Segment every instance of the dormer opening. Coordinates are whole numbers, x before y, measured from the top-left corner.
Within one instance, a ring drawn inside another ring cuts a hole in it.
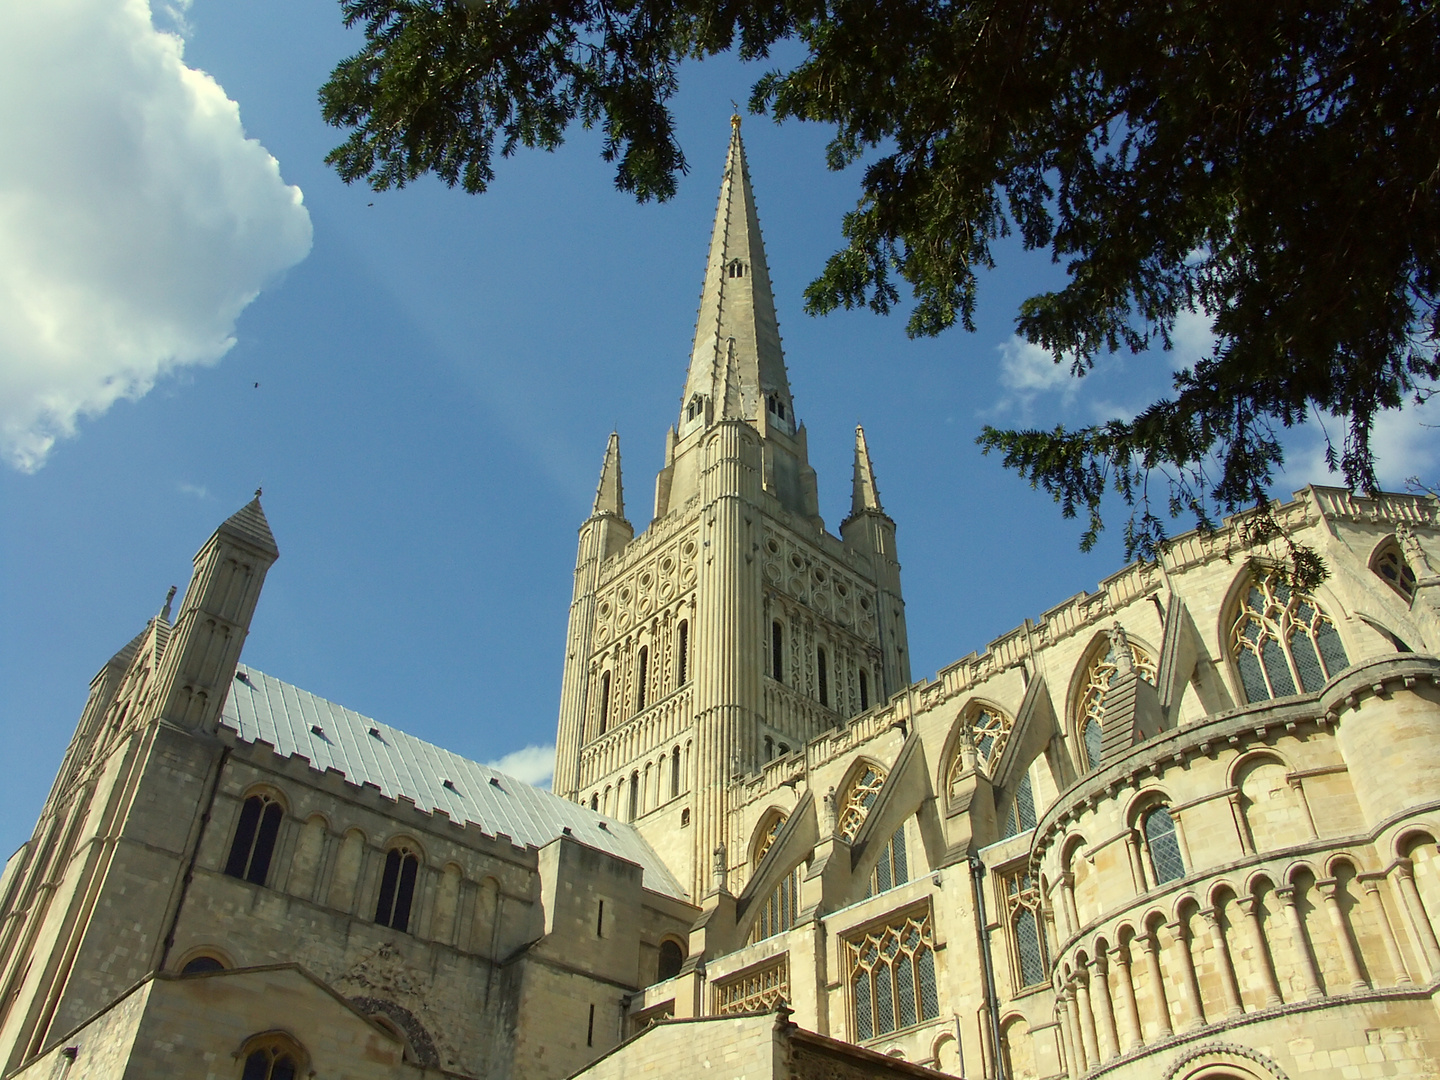
[[[741,278],[745,276],[745,265],[740,259],[734,259],[728,264],[727,271],[728,278]]]
[[[704,405],[704,400],[701,394],[694,394],[690,400],[686,408],[686,420],[693,420],[700,416],[703,411]]]
[[[771,394],[766,397],[767,406],[767,410],[779,420],[784,421],[787,419],[787,405],[783,398],[776,394]]]

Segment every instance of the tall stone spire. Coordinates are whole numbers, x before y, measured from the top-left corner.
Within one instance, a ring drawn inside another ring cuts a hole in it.
[[[703,285],[692,353],[682,404],[682,427],[696,407],[704,409],[709,422],[730,419],[760,420],[767,396],[776,395],[790,413],[790,396],[771,284],[740,129],[740,116],[734,118]]]
[[[592,517],[604,514],[611,514],[621,519],[625,518],[618,432],[612,431],[608,442],[592,512]]]
[[[853,480],[851,517],[867,511],[884,512],[880,500],[871,460],[863,428],[857,424]]]

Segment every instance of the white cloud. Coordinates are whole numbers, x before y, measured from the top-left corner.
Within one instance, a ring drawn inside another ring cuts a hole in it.
[[[1440,482],[1440,414],[1425,405],[1410,405],[1400,410],[1381,412],[1375,419],[1371,440],[1377,461],[1377,473],[1383,489],[1402,492],[1409,477],[1418,476],[1424,483]],[[1343,476],[1328,471],[1324,458],[1325,446],[1324,435],[1327,430],[1339,454],[1348,427],[1344,420],[1327,415],[1321,424],[1312,422],[1303,429],[1310,435],[1295,440],[1287,452],[1285,479],[1293,486],[1308,483],[1320,485],[1344,485]]]
[[[49,0],[9,6],[0,20],[0,454],[23,472],[40,468],[57,439],[74,435],[77,418],[101,414],[117,400],[142,396],[160,377],[185,365],[214,363],[231,347],[237,315],[275,275],[303,259],[311,245],[311,225],[298,188],[283,184],[278,164],[257,141],[245,138],[238,107],[209,75],[185,66],[181,38],[155,30],[147,0]]]
[[[1015,334],[996,348],[1000,355],[999,381],[1005,393],[986,414],[997,417],[1016,412],[1028,420],[1037,397],[1043,394],[1059,394],[1062,405],[1068,406],[1074,401],[1082,381],[1071,374],[1069,362],[1056,363],[1049,352]]]
[[[177,489],[180,493],[193,496],[200,499],[204,499],[208,498],[208,489],[206,485],[198,485],[187,482],[181,482],[177,484]]]
[[[552,778],[555,755],[555,745],[537,746],[531,745],[506,755],[495,761],[487,763],[490,767],[531,785],[548,788]]]

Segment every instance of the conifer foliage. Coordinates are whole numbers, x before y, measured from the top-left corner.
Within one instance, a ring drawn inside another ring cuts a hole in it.
[[[344,0],[346,23],[364,25],[365,47],[337,67],[320,93],[325,119],[350,134],[327,158],[343,178],[384,190],[430,173],[477,193],[493,178],[493,155],[560,145],[569,124],[601,125],[618,187],[642,199],[670,197],[686,167],[668,107],[684,60],[730,51],[761,59],[781,40],[799,41],[803,59],[758,81],[750,109],[833,125],[829,166],[863,165],[859,202],[841,223],[845,242],[805,293],[812,314],[864,305],[885,314],[910,295],[908,332],[931,336],[957,324],[973,329],[978,269],[994,266],[993,244],[1011,232],[1065,265],[1066,287],[1028,298],[1017,315],[1020,334],[1081,374],[1106,352],[1168,346],[1178,317],[1195,310],[1215,319],[1216,349],[1176,374],[1172,393],[1131,418],[1079,429],[984,431],[979,443],[1057,499],[1066,514],[1087,513],[1086,543],[1094,543],[1105,493],[1114,489],[1133,507],[1126,534],[1131,553],[1154,554],[1168,512],[1198,519],[1262,503],[1281,458],[1280,430],[1328,412],[1346,425],[1330,459],[1352,488],[1376,488],[1372,430],[1377,415],[1427,392],[1440,373],[1436,350],[1440,319],[1440,14],[1436,0],[1180,0],[1164,4],[1093,0],[545,0]],[[1165,492],[1152,508],[1152,480]]]

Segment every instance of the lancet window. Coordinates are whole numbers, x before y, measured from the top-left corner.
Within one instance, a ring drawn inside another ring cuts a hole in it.
[[[928,909],[875,929],[861,938],[846,942],[853,1025],[856,1040],[862,1042],[935,1018],[939,1014],[931,919]]]
[[[1077,724],[1085,752],[1087,766],[1092,769],[1099,767],[1105,715],[1105,702],[1112,683],[1120,671],[1120,655],[1117,650],[1117,635],[1112,635],[1108,649],[1103,652],[1097,652],[1089,667],[1079,702]],[[1156,664],[1148,651],[1125,638],[1124,645],[1130,653],[1130,662],[1141,678],[1154,685],[1156,677]]]
[[[1247,700],[1254,702],[1319,690],[1329,678],[1350,664],[1333,622],[1308,594],[1293,589],[1276,569],[1255,577],[1240,604],[1231,629],[1231,647]]]
[[[228,875],[260,885],[265,885],[284,811],[279,803],[268,794],[256,794],[247,798],[242,807],[224,872]]]
[[[1028,870],[1023,868],[1001,878],[1015,987],[1019,989],[1046,983],[1048,978],[1048,952],[1044,935],[1041,911],[1042,900],[1036,880]]]
[[[883,785],[886,774],[875,765],[867,765],[851,785],[837,815],[837,831],[839,836],[847,841],[853,841],[861,828]]]
[[[678,624],[677,645],[677,678],[676,683],[677,687],[686,685],[688,678],[688,648],[689,640],[688,620],[683,620]]]
[[[387,854],[376,908],[375,923],[404,932],[408,930],[419,867],[419,856],[406,846],[398,846],[390,849]]]

